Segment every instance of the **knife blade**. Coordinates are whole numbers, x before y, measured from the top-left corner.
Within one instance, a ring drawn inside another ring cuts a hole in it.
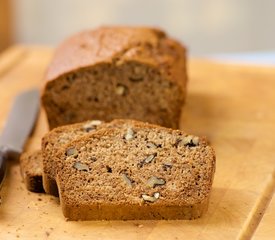
[[[33,128],[34,124],[36,120],[39,107],[39,91],[36,89],[30,89],[32,90],[25,91],[16,96],[2,133],[0,136],[0,190],[2,185],[4,178],[6,174],[6,165],[7,160],[11,158],[15,159],[18,158],[23,149],[25,142],[30,134]]]

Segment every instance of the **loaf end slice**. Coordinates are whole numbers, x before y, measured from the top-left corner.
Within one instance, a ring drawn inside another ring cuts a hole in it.
[[[101,127],[103,122],[98,120],[90,120],[90,121],[57,127],[46,134],[42,139],[43,166],[43,186],[46,193],[54,196],[58,196],[58,191],[55,179],[56,171],[56,165],[54,159],[54,155],[58,152],[59,148],[60,148],[71,141],[76,139],[89,133]]]
[[[38,150],[34,152],[27,152],[22,154],[20,158],[20,162],[21,172],[23,179],[28,190],[32,192],[44,192],[42,181],[42,154],[40,150]]]
[[[128,120],[116,120],[116,127],[104,128],[76,140],[63,147],[56,156],[59,162],[57,181],[62,209],[65,217],[71,220],[120,220],[143,219],[194,219],[200,217],[207,209],[215,168],[215,157],[214,150],[207,143],[205,139],[190,135],[178,130],[173,130],[140,122]]]

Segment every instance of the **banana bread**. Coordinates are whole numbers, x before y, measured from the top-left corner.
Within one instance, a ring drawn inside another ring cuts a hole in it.
[[[101,27],[94,30],[82,32],[66,40],[58,48],[50,65],[45,78],[46,83],[42,96],[42,102],[45,108],[49,125],[51,129],[58,126],[93,119],[108,121],[118,118],[130,118],[174,128],[178,127],[181,110],[185,98],[187,78],[186,69],[185,48],[179,43],[166,35],[163,31],[153,28],[131,27]]]
[[[65,217],[71,220],[98,220],[102,219],[109,220],[147,219],[191,219],[198,218],[206,211],[215,169],[215,155],[213,149],[209,146],[204,138],[188,135],[182,131],[170,129],[136,121],[124,120],[115,120],[116,127],[105,127],[77,139],[62,147],[56,155],[56,160],[58,171],[56,177],[62,209]]]
[[[89,133],[93,131],[102,125],[102,121],[96,120],[89,121],[58,127],[52,130],[45,135],[42,139],[43,166],[43,186],[46,193],[56,196],[58,196],[58,192],[55,179],[56,170],[56,166],[54,160],[54,156],[60,147],[79,137]]]

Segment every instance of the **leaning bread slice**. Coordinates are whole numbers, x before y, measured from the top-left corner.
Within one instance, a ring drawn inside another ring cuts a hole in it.
[[[67,144],[57,153],[58,171],[56,177],[62,209],[65,217],[71,220],[103,220],[156,219],[192,219],[200,217],[207,209],[209,197],[215,169],[215,157],[213,149],[208,145],[205,139],[189,135],[179,130],[174,130],[140,122],[128,120],[115,121],[117,127],[103,128]]]
[[[38,151],[23,153],[20,158],[20,163],[21,173],[26,186],[29,191],[34,192],[44,192],[43,186],[42,183],[42,154],[40,150],[36,150]]]
[[[89,121],[58,127],[47,133],[42,139],[43,166],[43,186],[46,193],[56,196],[58,196],[58,192],[55,179],[56,169],[56,165],[54,161],[54,156],[57,152],[59,148],[73,140],[77,139],[79,137],[87,134],[101,127],[102,121],[96,120]]]

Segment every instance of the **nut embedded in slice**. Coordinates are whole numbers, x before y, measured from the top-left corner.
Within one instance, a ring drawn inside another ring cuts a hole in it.
[[[172,163],[164,163],[162,166],[163,170],[166,171],[171,170],[173,166]]]
[[[151,187],[152,188],[153,188],[157,185],[163,185],[167,182],[162,178],[158,178],[154,176],[153,176],[147,180],[147,186]]]
[[[140,168],[143,167],[144,164],[148,164],[152,162],[155,158],[157,155],[157,153],[153,153],[155,154],[151,154],[145,158],[145,159],[140,162],[139,162],[137,166]]]
[[[130,140],[134,139],[134,132],[132,128],[128,128],[126,133],[124,137],[126,141],[127,139],[127,141]]]
[[[67,148],[66,155],[69,156],[77,156],[78,152],[75,148],[69,148],[68,150]]]
[[[83,125],[83,129],[87,132],[89,132],[96,129],[98,125],[102,124],[102,121],[98,120],[94,120],[90,121],[86,123]]]
[[[160,194],[161,193],[157,192],[152,195],[154,196],[150,196],[146,194],[142,194],[142,197],[144,201],[151,202],[152,203],[159,199],[160,195]]]
[[[133,68],[133,73],[129,78],[130,81],[135,82],[139,82],[143,80],[144,76],[145,74],[146,76],[146,72],[145,69],[142,68],[138,66],[137,66]]]
[[[152,162],[155,158],[157,154],[158,153],[155,153],[148,156],[148,157],[144,159],[144,163],[148,164],[148,163]]]
[[[159,192],[155,192],[153,196],[157,199],[159,199],[160,195],[160,193]]]
[[[191,146],[189,147],[197,146],[199,143],[199,138],[196,136],[189,135],[185,137],[180,144],[183,144],[185,146]]]
[[[89,167],[87,165],[80,162],[76,162],[73,166],[75,168],[80,171],[89,171]]]
[[[193,136],[192,141],[194,145],[198,145],[199,143],[199,137],[195,136]]]
[[[130,178],[124,173],[123,172],[122,177],[123,179],[126,184],[130,187],[132,187],[132,182]]]
[[[148,142],[146,145],[147,148],[157,148],[157,145],[151,142]]]
[[[127,92],[127,87],[121,84],[118,84],[115,91],[117,95],[120,95],[121,96],[126,94]]]

